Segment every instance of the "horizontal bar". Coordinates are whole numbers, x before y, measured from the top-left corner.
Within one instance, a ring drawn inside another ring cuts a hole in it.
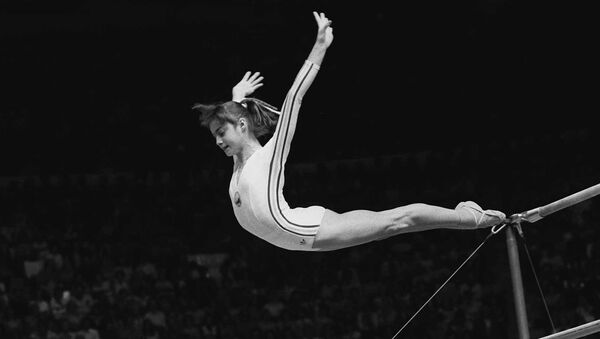
[[[512,215],[507,221],[510,222],[516,222],[525,221],[533,223],[553,213],[593,197],[600,194],[600,184],[597,184],[563,198],[552,203],[517,214]]]
[[[600,332],[600,320],[596,320],[591,322],[563,331],[547,336],[540,338],[541,339],[572,339],[579,338],[595,333]]]
[[[600,194],[600,184],[585,189],[554,202],[546,205],[540,208],[540,216],[544,217],[555,212],[567,207],[571,206],[580,202],[588,199]]]

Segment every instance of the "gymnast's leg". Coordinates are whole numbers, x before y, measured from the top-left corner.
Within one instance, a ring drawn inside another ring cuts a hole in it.
[[[502,222],[505,218],[505,213],[493,210],[484,210],[474,202],[462,202],[454,209],[450,209],[421,203],[417,203],[382,211],[357,210],[339,214],[326,208],[320,227],[313,244],[314,249],[323,251],[340,249],[370,242],[376,240],[381,240],[399,234],[443,228],[454,229],[474,229],[494,226]]]

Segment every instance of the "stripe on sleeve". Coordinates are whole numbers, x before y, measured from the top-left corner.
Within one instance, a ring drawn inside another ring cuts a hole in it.
[[[295,223],[288,220],[282,212],[279,196],[279,192],[282,184],[281,180],[284,173],[284,166],[287,156],[288,150],[286,146],[292,120],[294,114],[298,115],[299,107],[296,102],[296,98],[310,72],[313,68],[312,63],[308,67],[304,65],[305,74],[299,73],[303,77],[298,83],[295,89],[292,88],[291,100],[289,93],[283,104],[280,119],[282,119],[276,137],[273,154],[270,165],[268,188],[268,199],[269,209],[272,216],[280,228],[286,231],[303,236],[314,236],[319,225],[312,224],[306,225]],[[285,123],[285,132],[282,131]]]

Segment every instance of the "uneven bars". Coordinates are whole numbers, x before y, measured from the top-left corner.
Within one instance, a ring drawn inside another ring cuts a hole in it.
[[[540,338],[541,339],[572,339],[579,338],[595,333],[600,332],[600,320],[596,320],[570,329],[569,329],[547,336]]]
[[[525,221],[532,223],[553,213],[593,197],[600,194],[600,184],[598,184],[575,193],[549,204],[529,210],[525,212],[514,214],[509,219],[511,223]]]

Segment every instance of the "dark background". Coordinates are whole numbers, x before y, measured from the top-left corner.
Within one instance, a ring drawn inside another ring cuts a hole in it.
[[[334,22],[334,42],[326,57],[323,70],[306,97],[293,156],[307,161],[341,156],[389,154],[489,142],[506,143],[509,139],[556,133],[571,128],[592,128],[593,112],[598,111],[595,94],[597,72],[591,14],[583,5],[549,2],[480,0],[454,3],[441,1],[391,3],[378,0],[367,4],[340,4],[330,1],[83,1],[40,2],[7,0],[1,4],[2,80],[2,173],[6,175],[60,171],[93,171],[99,168],[170,168],[180,166],[197,166],[218,156],[207,133],[198,128],[191,104],[230,98],[230,89],[247,70],[260,71],[265,77],[265,86],[254,95],[279,106],[292,80],[311,48],[316,30],[311,10],[324,11]]]
[[[331,253],[299,253],[280,250],[245,232],[234,220],[227,192],[232,162],[215,145],[209,133],[198,125],[192,104],[230,99],[231,89],[246,71],[260,71],[266,80],[254,96],[279,106],[313,43],[317,29],[311,11],[324,11],[333,22],[335,37],[315,82],[305,97],[286,173],[286,197],[291,205],[320,204],[340,212],[362,208],[380,210],[420,201],[452,208],[460,201],[471,200],[509,214],[540,206],[598,183],[597,89],[597,39],[592,28],[595,18],[590,4],[552,1],[373,1],[358,3],[326,1],[140,1],[75,1],[3,0],[0,4],[0,142],[0,338],[33,338],[98,330],[102,338],[390,338],[489,232],[440,230],[405,235]],[[566,329],[600,317],[598,201],[591,199],[524,228],[533,261],[557,329]],[[517,336],[504,236],[495,236],[406,330],[410,338],[508,338]],[[521,256],[532,336],[552,333],[534,276]],[[225,255],[217,275],[210,264],[191,261],[197,255]],[[24,262],[43,263],[45,268],[31,278],[25,274]],[[79,303],[86,292],[96,302],[85,312]],[[283,305],[283,312],[274,316],[266,306]],[[61,292],[72,291],[74,301],[61,301]],[[54,302],[56,309],[43,311],[40,305]],[[163,325],[155,314],[167,315]]]

